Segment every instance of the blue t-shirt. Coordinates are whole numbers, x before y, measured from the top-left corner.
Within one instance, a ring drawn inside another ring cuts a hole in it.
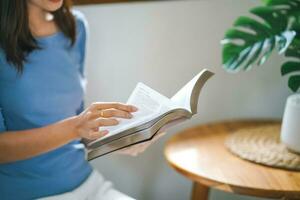
[[[73,13],[76,20],[76,29],[77,35],[75,45],[70,47],[70,41],[61,31],[51,36],[37,38],[38,43],[42,49],[36,50],[30,53],[24,66],[24,70],[22,74],[18,74],[16,70],[6,61],[4,53],[0,49],[0,132],[7,131],[16,131],[36,128],[45,126],[78,114],[82,111],[85,80],[83,70],[87,32],[87,24],[82,14],[75,10]],[[84,147],[76,140],[57,149],[41,155],[28,159],[15,162],[0,164],[0,199],[30,199],[62,193],[72,190],[81,184],[88,177],[92,170],[91,167],[85,159]]]

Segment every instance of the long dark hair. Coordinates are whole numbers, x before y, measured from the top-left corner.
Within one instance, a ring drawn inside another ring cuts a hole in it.
[[[40,48],[37,43],[29,28],[29,20],[27,6],[27,0],[0,0],[0,47],[5,53],[7,62],[12,64],[18,72],[22,72],[24,67],[24,62],[26,62],[27,55],[34,50]],[[75,43],[76,35],[75,20],[70,10],[71,2],[70,0],[64,0],[62,7],[56,11],[52,13],[54,16],[54,20],[59,29],[63,32],[66,37],[70,39],[72,45]]]

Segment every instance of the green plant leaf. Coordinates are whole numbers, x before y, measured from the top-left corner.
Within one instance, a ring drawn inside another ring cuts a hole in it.
[[[300,86],[300,40],[296,39],[295,38],[285,53],[286,57],[296,59],[292,61],[288,61],[282,65],[281,69],[281,73],[283,76],[293,74],[289,77],[288,81],[288,85],[290,89],[294,92],[297,92]]]
[[[295,72],[300,71],[300,62],[290,61],[287,62],[283,64],[281,69],[281,73],[283,76],[288,74],[291,73]]]
[[[253,63],[257,60],[263,49],[263,47],[264,43],[260,42],[261,43],[256,43],[252,48],[250,54],[249,52],[248,60],[244,66],[244,70],[248,70],[251,69],[252,65],[252,63]]]
[[[269,2],[270,1],[272,0],[261,0],[263,3],[267,5]]]
[[[251,13],[263,19],[270,28],[275,27],[276,27],[277,30],[282,32],[286,30],[288,23],[288,21],[287,16],[281,13],[280,10],[269,7],[263,6],[265,7],[257,7],[250,10],[250,14]]]
[[[259,66],[264,64],[270,56],[274,48],[275,48],[276,42],[275,38],[272,38],[268,40],[265,40],[266,45],[264,53],[259,60],[258,63]]]
[[[299,6],[300,2],[299,0],[265,0],[266,5],[271,6],[291,6],[295,7]]]
[[[236,29],[231,29],[225,34],[225,38],[222,42],[223,46],[223,66],[226,70],[231,71],[238,71],[242,69],[246,70],[251,68],[252,65],[257,61],[259,65],[263,64],[269,57],[276,46],[278,47],[279,53],[285,52],[295,36],[295,32],[291,31],[286,31],[275,36],[269,35],[268,31],[257,31],[256,35]],[[237,44],[237,40],[242,40],[244,44]],[[256,26],[253,22],[252,27]]]
[[[294,75],[290,77],[289,76],[288,84],[289,88],[294,92],[297,92],[300,87],[300,75]]]
[[[287,31],[283,32],[280,36],[276,36],[278,47],[278,53],[281,54],[285,52],[292,42],[296,35],[296,32],[294,31]]]
[[[300,58],[300,0],[263,0],[265,6],[256,7],[250,10],[251,14],[257,16],[255,18],[244,16],[239,17],[234,23],[233,27],[226,32],[224,38],[221,42],[223,45],[222,57],[223,63],[223,67],[230,72],[236,72],[242,70],[249,70],[255,64],[260,65],[264,64],[275,49],[279,54],[283,54],[288,57]],[[299,72],[298,62],[289,61],[282,66],[282,75],[284,75],[295,72],[295,73]],[[289,87],[294,91],[299,88],[299,75],[292,75],[289,79]]]
[[[257,34],[255,35],[262,38],[263,37],[273,36],[272,35],[271,30],[269,26],[265,24],[263,24],[255,20],[248,17],[246,17],[242,16],[238,18],[234,24],[235,27],[247,28],[255,32]]]
[[[294,39],[292,43],[289,46],[285,53],[286,58],[287,57],[291,57],[298,58],[300,59],[300,39]]]

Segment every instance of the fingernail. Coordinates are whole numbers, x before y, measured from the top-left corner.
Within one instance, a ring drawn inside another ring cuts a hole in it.
[[[102,135],[105,135],[109,133],[109,131],[108,130],[104,130],[102,133],[104,134]]]
[[[138,108],[134,106],[132,106],[132,111],[134,112],[138,110]]]

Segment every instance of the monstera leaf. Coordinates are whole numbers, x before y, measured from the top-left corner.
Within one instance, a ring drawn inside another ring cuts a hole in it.
[[[285,56],[300,58],[299,51],[298,41],[300,41],[300,0],[263,0],[266,5],[264,6],[254,8],[249,11],[256,17],[250,17],[242,16],[237,19],[234,24],[234,28],[229,29],[225,34],[223,41],[222,39],[223,49],[223,66],[227,71],[236,72],[242,70],[249,70],[254,64],[259,65],[264,64],[274,50],[281,54],[285,53]],[[283,75],[299,71],[299,68],[295,68],[296,62],[292,61],[292,66],[289,61],[282,67]],[[299,87],[299,76],[291,76],[289,80],[289,86],[293,91],[297,91]],[[293,70],[285,69],[292,67]]]
[[[288,84],[292,91],[297,92],[300,87],[300,14],[300,10],[298,10],[298,17],[296,14],[292,24],[291,27],[292,30],[296,31],[297,34],[295,38],[285,53],[285,56],[294,60],[290,61],[289,61],[285,63],[284,63],[281,69],[281,74],[284,75],[291,75],[288,80]]]
[[[288,84],[292,91],[296,92],[300,87],[300,40],[296,39],[295,39],[289,47],[285,53],[286,56],[294,59],[292,60],[294,61],[289,61],[283,64],[281,70],[281,74],[284,75],[288,75],[293,74],[289,77]]]

